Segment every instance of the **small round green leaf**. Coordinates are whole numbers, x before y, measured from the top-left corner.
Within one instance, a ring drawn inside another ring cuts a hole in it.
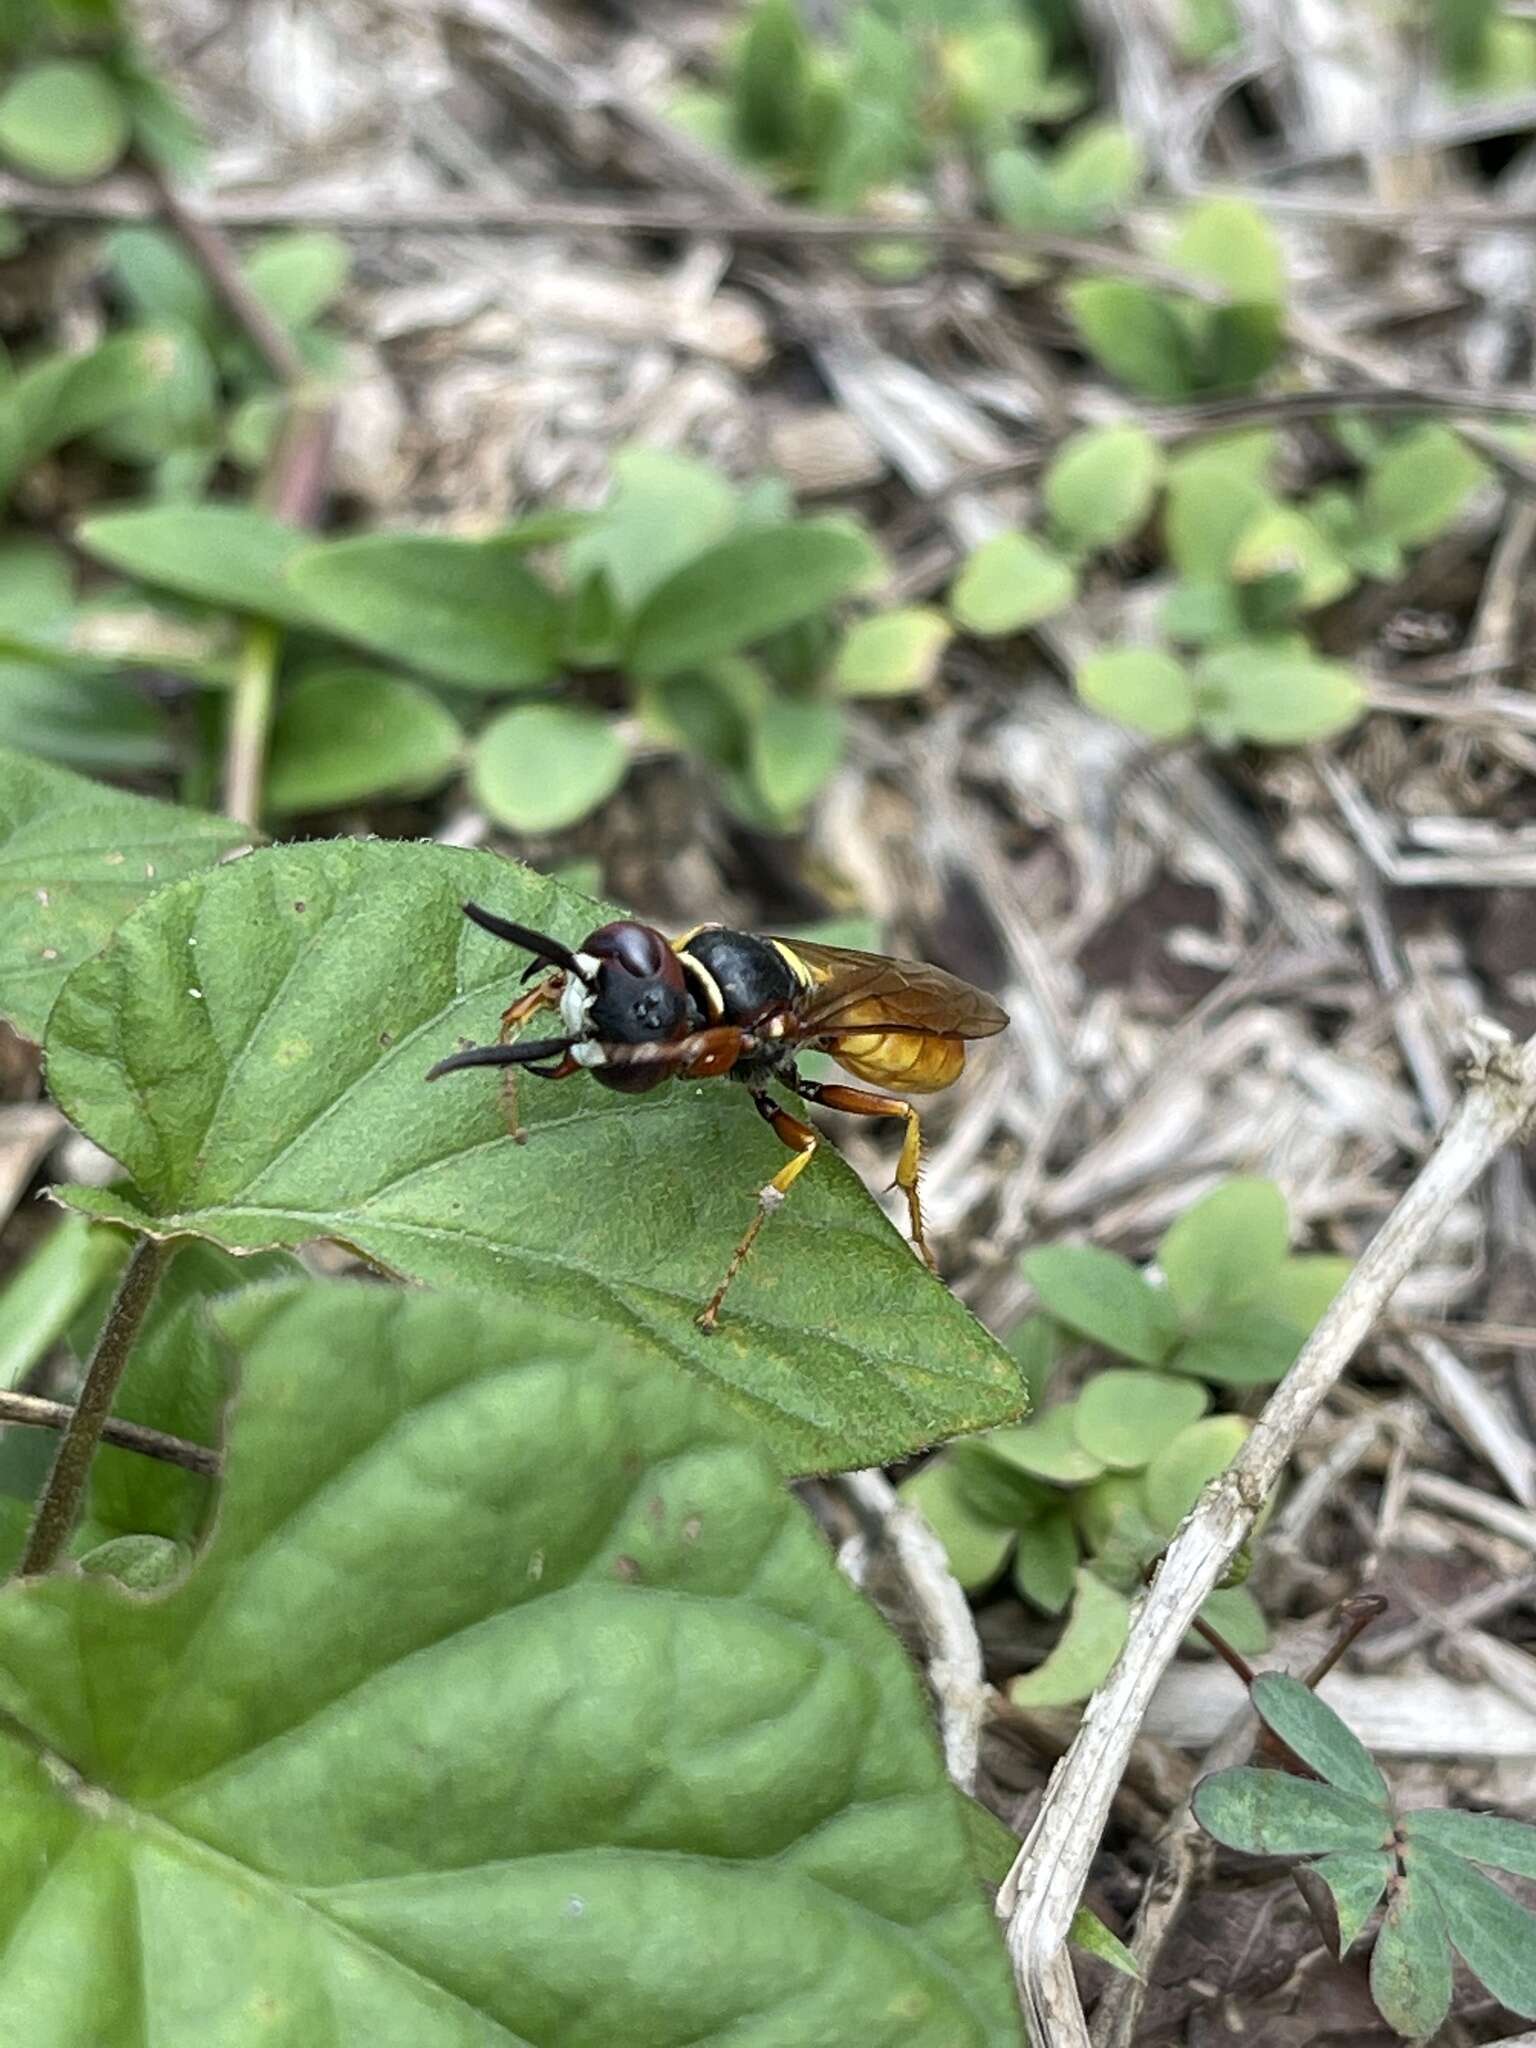
[[[1246,1419],[1231,1414],[1207,1417],[1188,1426],[1150,1462],[1143,1479],[1143,1494],[1148,1514],[1155,1526],[1170,1536],[1195,1503],[1206,1484],[1227,1468],[1246,1440],[1252,1426]]]
[[[1180,1336],[1177,1311],[1167,1289],[1154,1287],[1134,1265],[1118,1255],[1094,1246],[1060,1245],[1040,1248],[1025,1255],[1021,1263],[1024,1274],[1051,1315],[1071,1329],[1141,1364],[1160,1364]]]
[[[1010,1459],[993,1451],[991,1433],[962,1439],[947,1448],[947,1460],[957,1489],[963,1496],[971,1512],[985,1522],[1015,1531],[1038,1519],[1059,1505],[1059,1495],[1052,1485],[1028,1473]]]
[[[1343,1256],[1326,1254],[1304,1254],[1288,1258],[1255,1297],[1255,1302],[1295,1326],[1303,1335],[1309,1335],[1352,1272],[1353,1261]]]
[[[564,556],[567,586],[574,589],[601,571],[625,615],[632,613],[659,584],[729,534],[740,512],[737,493],[720,473],[702,462],[673,451],[639,445],[619,449],[612,461],[613,486],[609,498],[584,532],[573,539]]]
[[[497,822],[521,833],[557,832],[576,823],[601,806],[620,787],[628,768],[628,753],[610,722],[599,714],[574,706],[539,704],[514,707],[489,723],[474,746],[469,777],[475,798]]]
[[[1075,1404],[1077,1436],[1084,1449],[1108,1468],[1131,1471],[1142,1469],[1157,1452],[1206,1411],[1209,1401],[1204,1389],[1190,1381],[1148,1370],[1112,1369],[1095,1374],[1086,1382]]]
[[[1114,214],[1132,199],[1144,171],[1143,154],[1134,137],[1119,123],[1108,121],[1087,121],[1076,128],[1054,151],[1046,171],[1048,187],[1057,209],[1073,225],[1096,225]]]
[[[350,265],[349,247],[342,237],[327,230],[278,233],[259,242],[243,263],[246,279],[255,294],[284,326],[295,330],[307,326],[330,307],[346,283]]]
[[[1333,1786],[1379,1804],[1385,1813],[1390,1797],[1386,1781],[1357,1736],[1317,1694],[1286,1672],[1261,1673],[1249,1688],[1252,1704],[1262,1719],[1293,1753]]]
[[[846,697],[875,697],[908,694],[925,689],[932,683],[953,631],[945,614],[929,607],[911,607],[869,617],[856,623],[844,638],[834,664],[833,679],[839,692]]]
[[[1046,1660],[1036,1669],[1012,1680],[1008,1688],[1010,1701],[1023,1709],[1074,1705],[1088,1698],[1109,1672],[1126,1640],[1131,1603],[1086,1567],[1077,1571],[1075,1599],[1065,1630]]]
[[[1150,514],[1163,467],[1160,447],[1144,428],[1128,425],[1088,429],[1069,438],[1043,478],[1042,496],[1058,534],[1071,546],[1087,549],[1107,547],[1136,533]]]
[[[1014,1561],[1013,1582],[1022,1596],[1048,1614],[1062,1613],[1072,1596],[1078,1567],[1081,1561],[1075,1526],[1069,1510],[1064,1505],[1024,1526],[1019,1532]]]
[[[1177,316],[1172,298],[1134,283],[1111,279],[1089,279],[1069,287],[1063,294],[1070,316],[1086,348],[1105,370],[1134,390],[1155,398],[1176,399],[1190,395],[1198,381],[1189,332]]]
[[[1269,1645],[1269,1629],[1258,1603],[1244,1585],[1219,1587],[1209,1595],[1200,1610],[1201,1618],[1219,1633],[1233,1649],[1248,1657],[1261,1655]]]
[[[1416,1872],[1393,1888],[1371,1958],[1369,1982],[1372,1998],[1384,2018],[1403,2035],[1420,2040],[1436,2035],[1449,2010],[1453,1986],[1453,1962],[1444,1917],[1438,1898],[1422,1872]]]
[[[1125,647],[1091,657],[1078,666],[1073,680],[1079,696],[1089,707],[1155,739],[1172,740],[1186,736],[1196,725],[1195,689],[1188,669],[1173,656],[1153,648]]]
[[[1489,479],[1489,469],[1450,428],[1428,423],[1393,441],[1370,469],[1361,508],[1367,534],[1406,547],[1422,546],[1452,525],[1472,493]]]
[[[1200,1315],[1213,1308],[1249,1299],[1278,1272],[1289,1244],[1285,1198],[1274,1181],[1241,1176],[1224,1182],[1185,1210],[1164,1235],[1157,1248],[1157,1262],[1180,1308],[1188,1315]]]
[[[307,548],[290,566],[287,581],[310,615],[343,638],[445,680],[475,688],[510,689],[548,681],[557,671],[563,621],[557,598],[523,561],[524,544],[517,536],[464,540],[442,535],[377,534]]]
[[[267,804],[278,815],[320,810],[381,794],[414,793],[434,788],[453,772],[460,755],[462,736],[454,716],[425,689],[394,676],[363,668],[337,668],[312,671],[283,692],[274,726],[266,780]]]
[[[1267,1386],[1282,1378],[1294,1363],[1304,1340],[1304,1332],[1288,1319],[1254,1302],[1219,1310],[1204,1319],[1167,1361],[1168,1369],[1219,1385],[1234,1386]]]
[[[0,97],[0,153],[30,175],[57,181],[81,181],[100,176],[113,167],[129,143],[130,119],[115,83],[98,65],[84,61],[63,59],[35,64],[20,70]]]
[[[844,733],[843,714],[835,702],[772,694],[765,700],[751,729],[748,753],[749,768],[753,785],[771,813],[787,822],[796,818],[834,772],[842,751]]]
[[[1265,578],[1288,572],[1298,579],[1297,609],[1306,611],[1330,605],[1351,588],[1355,579],[1347,562],[1310,518],[1291,506],[1270,506],[1246,528],[1230,560],[1230,573],[1239,583],[1254,584]]]
[[[1079,1485],[1098,1478],[1104,1469],[1102,1463],[1083,1448],[1076,1434],[1075,1402],[1056,1405],[1035,1421],[994,1431],[987,1438],[988,1454],[1031,1476],[1058,1486]]]
[[[1337,1850],[1371,1853],[1382,1848],[1391,1823],[1378,1807],[1356,1795],[1281,1771],[1244,1766],[1215,1773],[1199,1782],[1194,1795],[1194,1814],[1206,1831],[1226,1846],[1256,1855],[1279,1856],[1312,1855]]]
[[[1364,690],[1345,666],[1286,651],[1273,652],[1256,642],[1226,647],[1202,657],[1194,679],[1199,722],[1214,733],[1275,745],[1304,744],[1347,730],[1359,719],[1367,704]]]
[[[1014,1529],[981,1519],[973,1511],[947,1457],[941,1453],[899,1487],[900,1498],[922,1515],[944,1548],[951,1572],[962,1587],[972,1591],[990,1584],[1002,1568],[1015,1536]]]
[[[1076,578],[1069,564],[1029,535],[1010,531],[985,542],[971,554],[949,594],[951,615],[962,628],[983,638],[1018,632],[1062,610],[1076,595]]]
[[[1240,304],[1274,303],[1284,298],[1285,282],[1283,258],[1272,231],[1257,208],[1236,198],[1216,198],[1201,203],[1190,211],[1169,252],[1169,260],[1177,267],[1223,288]]]

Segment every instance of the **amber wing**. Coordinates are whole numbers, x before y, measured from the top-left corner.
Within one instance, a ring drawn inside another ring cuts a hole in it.
[[[964,1039],[983,1039],[1002,1031],[1009,1021],[1006,1013],[991,997],[932,965],[798,940],[773,940],[804,964],[816,987],[796,1009],[806,1037],[822,1037],[844,1032],[899,1032]]]

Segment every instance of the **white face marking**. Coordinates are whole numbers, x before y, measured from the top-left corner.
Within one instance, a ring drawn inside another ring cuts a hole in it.
[[[567,1035],[580,1036],[589,1030],[589,1015],[595,993],[577,975],[568,975],[560,1000],[560,1016]],[[592,956],[577,953],[576,959],[583,972],[595,978],[600,963]],[[594,1063],[581,1058],[582,1048],[575,1048],[572,1056],[582,1064]]]
[[[571,1047],[570,1056],[575,1063],[586,1068],[601,1067],[607,1063],[601,1045],[595,1041],[589,1040]]]

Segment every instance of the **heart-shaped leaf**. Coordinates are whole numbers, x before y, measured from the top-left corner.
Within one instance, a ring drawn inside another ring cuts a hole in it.
[[[566,548],[564,563],[568,587],[578,588],[600,572],[624,612],[633,612],[658,585],[731,531],[738,514],[738,496],[726,479],[708,465],[672,451],[635,445],[619,451],[612,460],[613,491],[594,522]]]
[[[1145,429],[1132,425],[1088,429],[1070,437],[1042,479],[1042,497],[1060,535],[1072,546],[1087,548],[1107,547],[1135,533],[1144,524],[1154,500],[1162,468],[1161,451]]]
[[[471,783],[476,798],[498,823],[519,832],[544,833],[566,829],[599,808],[621,784],[629,768],[629,756],[611,721],[581,706],[536,704],[511,708],[492,721],[477,740],[471,762]]]
[[[968,558],[950,593],[950,608],[958,625],[982,638],[1010,634],[1037,623],[1063,609],[1076,595],[1076,577],[1070,565],[1027,533],[1005,532],[983,543]]]
[[[1196,697],[1200,724],[1218,738],[1236,737],[1273,745],[1300,744],[1328,737],[1354,725],[1366,707],[1366,694],[1347,667],[1285,650],[1276,651],[1257,643],[1238,643],[1203,656],[1196,672]]]
[[[266,779],[267,805],[277,815],[320,810],[385,793],[413,793],[433,788],[453,772],[463,741],[456,719],[432,693],[401,678],[365,668],[313,669],[283,692],[274,726]]]
[[[1288,1225],[1285,1198],[1274,1181],[1239,1176],[1222,1183],[1183,1212],[1158,1243],[1157,1262],[1180,1307],[1188,1314],[1200,1314],[1214,1307],[1248,1299],[1276,1275],[1288,1248]]]
[[[1393,542],[1400,546],[1422,546],[1451,525],[1472,493],[1489,478],[1487,467],[1450,428],[1428,423],[1395,440],[1371,467],[1361,506],[1366,533],[1373,539]]]
[[[201,602],[252,616],[299,625],[312,624],[311,615],[285,580],[285,568],[312,544],[310,536],[251,508],[217,504],[179,504],[101,515],[85,521],[78,531],[81,544],[100,560],[138,580]]]
[[[1301,1327],[1259,1303],[1253,1302],[1222,1309],[1205,1318],[1167,1361],[1168,1369],[1220,1385],[1235,1386],[1269,1385],[1282,1378],[1295,1361],[1306,1333]]]
[[[1225,1470],[1242,1447],[1252,1426],[1244,1417],[1218,1414],[1188,1425],[1149,1463],[1143,1479],[1143,1498],[1152,1523],[1169,1537],[1193,1506],[1207,1483]]]
[[[103,945],[114,928],[149,894],[190,873],[211,866],[250,838],[248,829],[205,814],[113,790],[6,750],[0,750],[0,948],[7,962],[0,1011],[21,1032],[40,1039],[51,1003],[72,968]]]
[[[972,1872],[966,1832],[914,1678],[898,1645],[846,1582],[767,1457],[703,1389],[599,1333],[545,1324],[502,1303],[313,1284],[248,1292],[217,1313],[241,1381],[222,1510],[208,1551],[185,1581],[153,1598],[129,1598],[108,1579],[62,1574],[10,1587],[0,1599],[0,1787],[8,1852],[0,1863],[0,2025],[14,2041],[204,2048],[212,2039],[313,2048],[466,2048],[527,2041],[679,2048],[713,2038],[853,2040],[898,2048],[1018,2048],[1020,2029],[1000,1941]]]
[[[827,518],[748,529],[725,539],[688,562],[651,592],[634,619],[629,652],[630,666],[639,678],[653,678],[707,663],[749,647],[784,628],[820,612],[865,584],[879,561],[868,539],[846,522]]]
[[[868,617],[851,628],[840,647],[832,676],[840,693],[848,697],[876,697],[905,694],[925,689],[933,680],[953,631],[945,615],[929,607],[912,607]]]
[[[1148,1365],[1159,1364],[1179,1337],[1178,1315],[1168,1290],[1153,1286],[1129,1260],[1095,1246],[1048,1246],[1026,1254],[1021,1263],[1026,1278],[1035,1287],[1045,1308],[1061,1323],[1123,1355]]]
[[[1190,337],[1169,296],[1134,283],[1113,279],[1088,279],[1067,288],[1063,295],[1072,321],[1088,351],[1106,371],[1131,388],[1154,398],[1173,399],[1188,396],[1199,381]]]
[[[555,596],[522,560],[527,544],[516,534],[471,541],[440,535],[377,534],[307,548],[288,567],[287,583],[307,611],[339,636],[427,673],[466,687],[508,689],[546,682],[558,671],[563,616]]]
[[[613,913],[495,856],[427,845],[339,841],[267,850],[156,899],[67,985],[48,1039],[50,1083],[66,1112],[126,1167],[138,1193],[130,1213],[156,1232],[206,1235],[238,1252],[334,1236],[398,1272],[436,1284],[468,1284],[599,1322],[715,1383],[757,1416],[784,1462],[798,1469],[875,1462],[1017,1414],[1023,1402],[1014,1362],[914,1256],[828,1145],[744,1266],[713,1338],[693,1326],[783,1153],[738,1088],[715,1082],[621,1098],[581,1075],[559,1087],[528,1077],[520,1093],[529,1144],[508,1138],[493,1074],[468,1072],[426,1085],[425,1069],[464,1042],[494,1039],[501,1010],[519,994],[527,956],[477,931],[459,911],[466,898],[574,944]],[[124,1197],[80,1192],[73,1199],[94,1213],[129,1215]]]
[[[1076,1434],[1083,1447],[1103,1465],[1113,1469],[1140,1470],[1182,1430],[1202,1415],[1210,1402],[1204,1390],[1191,1381],[1148,1370],[1110,1369],[1091,1376],[1074,1405]]]

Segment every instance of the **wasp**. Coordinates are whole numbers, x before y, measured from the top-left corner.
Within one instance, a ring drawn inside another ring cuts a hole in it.
[[[575,948],[466,902],[462,912],[480,928],[534,956],[522,979],[542,978],[504,1012],[497,1043],[470,1047],[439,1061],[426,1078],[481,1066],[511,1068],[507,1107],[513,1134],[521,1141],[514,1090],[516,1069],[557,1081],[585,1072],[604,1087],[628,1094],[645,1093],[670,1080],[727,1076],[744,1084],[757,1110],[792,1156],[758,1193],[758,1206],[712,1296],[695,1320],[702,1331],[714,1331],[723,1301],[768,1218],[780,1206],[817,1151],[820,1135],[768,1092],[773,1081],[805,1102],[852,1115],[903,1120],[905,1130],[894,1181],[906,1198],[914,1247],[932,1270],[918,1192],[921,1146],[918,1112],[899,1095],[934,1093],[952,1084],[963,1070],[967,1043],[1003,1031],[1008,1015],[989,996],[935,967],[864,952],[704,925],[671,939],[649,925],[627,919],[603,924]],[[796,1058],[809,1049],[827,1053],[866,1088],[813,1082],[797,1072]],[[517,1038],[522,1027],[544,1010],[558,1012],[562,1034],[540,1039]]]

